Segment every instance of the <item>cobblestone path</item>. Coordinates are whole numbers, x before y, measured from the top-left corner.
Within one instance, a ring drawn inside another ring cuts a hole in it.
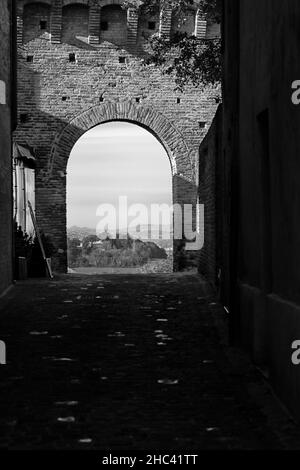
[[[7,349],[7,365],[0,366],[0,447],[14,449],[143,449],[201,450],[206,449],[280,449],[284,444],[270,426],[270,422],[249,390],[249,383],[258,387],[262,378],[253,367],[239,372],[231,363],[214,322],[215,313],[220,309],[212,299],[206,286],[196,275],[76,276],[63,276],[53,281],[43,280],[18,283],[0,303],[0,339],[5,341]]]

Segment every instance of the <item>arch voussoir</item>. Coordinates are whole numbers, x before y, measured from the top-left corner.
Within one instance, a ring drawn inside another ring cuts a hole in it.
[[[48,172],[49,178],[54,168],[60,171],[65,171],[70,153],[77,140],[87,131],[95,126],[105,122],[120,120],[124,120],[142,126],[155,135],[165,148],[168,154],[170,160],[173,177],[177,174],[184,175],[187,180],[192,179],[192,168],[189,156],[189,149],[183,137],[180,132],[172,122],[168,120],[165,116],[151,108],[141,105],[135,105],[131,102],[109,102],[100,104],[83,111],[82,113],[74,117],[65,127],[60,134],[56,136],[52,147]]]

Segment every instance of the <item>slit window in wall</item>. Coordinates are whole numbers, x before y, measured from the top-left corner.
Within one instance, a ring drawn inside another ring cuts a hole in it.
[[[136,97],[136,103],[138,103],[139,105],[140,101],[140,97]]]
[[[69,62],[73,62],[72,63],[76,62],[76,58],[75,53],[70,53],[69,56]]]
[[[206,121],[200,121],[199,123],[199,127],[200,129],[204,129],[206,126]]]
[[[180,104],[181,103],[181,99],[179,98],[177,98],[177,104]]]
[[[100,26],[101,31],[107,31],[108,29],[108,22],[106,21],[101,21]]]
[[[119,59],[119,63],[124,64],[126,63],[126,57],[122,56],[120,56]]]
[[[62,101],[66,101],[70,99],[70,97],[65,95],[63,96],[62,97]]]
[[[46,30],[47,28],[47,21],[45,20],[41,20],[40,23],[40,30]]]
[[[32,55],[28,55],[26,58],[26,60],[28,63],[32,63],[33,61],[33,56]]]
[[[20,116],[20,123],[24,123],[28,122],[28,114],[26,113],[21,113]]]
[[[156,22],[154,21],[149,21],[148,24],[148,29],[151,30],[155,30],[156,28]]]

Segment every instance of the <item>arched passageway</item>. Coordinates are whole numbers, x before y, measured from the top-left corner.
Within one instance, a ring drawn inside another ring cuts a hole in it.
[[[96,126],[81,136],[72,149],[67,168],[67,223],[68,245],[68,264],[70,272],[94,273],[128,271],[132,272],[149,269],[161,272],[171,272],[173,267],[172,254],[173,247],[172,230],[172,176],[170,162],[166,151],[160,142],[149,132],[140,126],[122,121],[113,121]]]
[[[173,205],[196,204],[197,192],[196,178],[192,161],[192,154],[181,133],[172,122],[162,114],[141,104],[136,105],[131,102],[114,103],[109,101],[90,108],[70,120],[69,124],[63,128],[62,132],[55,136],[48,162],[48,169],[36,175],[38,187],[36,207],[38,216],[42,223],[42,228],[49,236],[54,246],[53,263],[55,270],[66,272],[67,268],[67,242],[66,219],[66,174],[69,158],[73,147],[83,134],[98,125],[114,121],[122,121],[139,125],[154,135],[164,148],[169,158],[171,166]],[[188,257],[194,256],[192,251],[188,252]],[[178,249],[174,246],[174,258]]]

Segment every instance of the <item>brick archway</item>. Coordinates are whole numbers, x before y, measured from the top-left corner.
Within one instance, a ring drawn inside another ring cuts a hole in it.
[[[41,227],[50,240],[54,248],[52,256],[53,268],[58,271],[67,272],[67,242],[66,219],[66,173],[69,156],[74,145],[83,134],[95,126],[112,121],[126,121],[143,127],[155,136],[165,149],[171,162],[173,202],[181,205],[189,203],[195,203],[197,195],[197,188],[191,160],[191,151],[177,127],[162,114],[149,107],[128,102],[124,103],[107,102],[92,107],[74,117],[54,139],[47,168],[40,170],[37,175],[36,210],[38,219]],[[177,245],[174,240],[175,260],[176,256]]]
[[[52,171],[65,171],[70,153],[77,140],[88,130],[102,123],[117,120],[127,121],[144,127],[156,137],[164,147],[169,157],[171,165],[173,178],[177,174],[192,182],[193,175],[189,149],[181,134],[174,124],[163,115],[151,108],[141,105],[135,105],[132,103],[116,103],[109,102],[90,108],[73,118],[70,122],[56,138],[51,151],[51,155],[49,160],[48,177],[51,177]]]

